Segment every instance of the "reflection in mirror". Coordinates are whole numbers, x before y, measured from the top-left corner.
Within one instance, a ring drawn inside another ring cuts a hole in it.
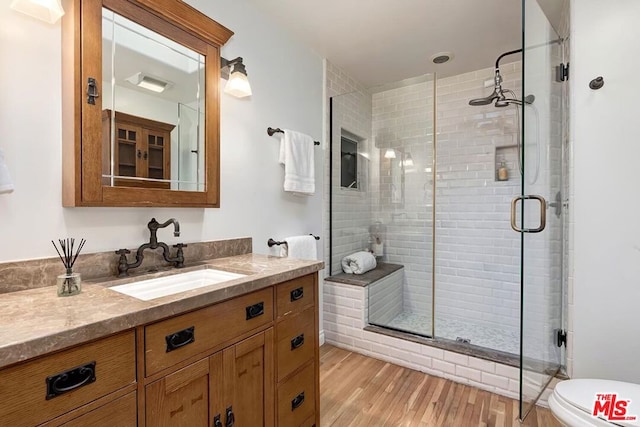
[[[192,191],[204,191],[205,172],[204,167],[204,139],[205,111],[204,98],[205,60],[204,56],[103,7],[102,11],[103,71],[103,146],[102,173],[104,185],[134,187],[157,188]]]
[[[404,203],[405,181],[405,170],[407,166],[407,157],[403,149],[397,148],[384,148],[380,150],[380,159],[381,157],[380,167],[382,191],[381,192],[381,203],[386,204],[398,205],[398,207],[403,207]]]

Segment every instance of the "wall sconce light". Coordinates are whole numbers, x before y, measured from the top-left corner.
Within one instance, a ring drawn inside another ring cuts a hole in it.
[[[243,63],[243,58],[239,57],[232,60],[228,60],[222,57],[221,58],[222,77],[228,79],[224,92],[233,96],[240,98],[252,95],[251,88],[247,76],[246,68]]]
[[[395,159],[396,157],[396,153],[394,149],[390,148],[386,150],[384,157],[388,159]]]
[[[65,13],[60,1],[61,0],[15,0],[11,3],[10,8],[17,11],[52,24],[56,23]]]

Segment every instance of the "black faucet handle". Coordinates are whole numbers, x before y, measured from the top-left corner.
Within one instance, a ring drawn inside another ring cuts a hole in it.
[[[183,248],[187,247],[187,245],[182,243],[179,243],[172,246],[177,249],[176,256],[176,261],[175,266],[176,268],[180,268],[184,267],[184,259]]]
[[[129,265],[127,260],[127,256],[131,251],[127,249],[120,249],[114,252],[119,255],[118,268],[118,277],[126,277],[128,274]]]

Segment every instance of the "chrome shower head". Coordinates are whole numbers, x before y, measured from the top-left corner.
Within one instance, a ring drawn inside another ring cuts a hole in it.
[[[482,98],[472,99],[468,102],[470,106],[484,106],[492,104],[494,100],[499,99],[500,95],[494,89],[494,92],[490,95],[486,97]]]
[[[482,98],[473,99],[469,101],[469,105],[474,106],[483,106],[491,104],[495,100],[499,101],[505,99],[501,85],[503,80],[501,76],[500,72],[498,68],[496,68],[494,78],[494,90],[492,94],[486,97]]]

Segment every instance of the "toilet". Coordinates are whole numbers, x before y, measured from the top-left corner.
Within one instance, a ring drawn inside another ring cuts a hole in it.
[[[548,400],[549,407],[554,416],[563,426],[572,427],[611,426],[640,426],[640,385],[624,382],[595,379],[574,379],[558,383]],[[594,410],[597,410],[598,417],[593,416]]]

